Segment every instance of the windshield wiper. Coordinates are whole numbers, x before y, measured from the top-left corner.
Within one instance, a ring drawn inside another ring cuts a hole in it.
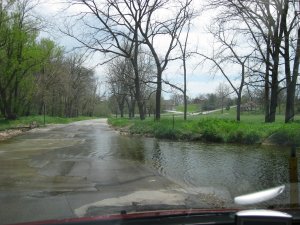
[[[285,185],[283,185],[277,187],[261,191],[245,195],[239,196],[234,198],[234,202],[239,205],[247,205],[260,203],[274,198],[280,195],[285,189]]]

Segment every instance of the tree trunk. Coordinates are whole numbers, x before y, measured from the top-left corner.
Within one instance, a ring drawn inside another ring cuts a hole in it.
[[[236,120],[239,121],[240,121],[241,109],[241,93],[242,92],[238,93],[237,104],[237,109]]]
[[[243,91],[245,76],[245,62],[243,62],[242,65],[242,76],[240,86],[238,90],[236,90],[237,96],[237,109],[236,120],[239,121],[240,121],[241,109],[242,92]]]
[[[287,88],[286,103],[285,122],[286,123],[290,122],[294,120],[294,113],[295,115],[294,108],[294,103],[296,87],[298,75],[299,67],[300,47],[300,29],[298,29],[298,35],[297,44],[296,53],[294,61],[293,71],[293,75],[292,79],[287,79]]]
[[[122,106],[120,109],[120,117],[123,118],[124,116],[124,110]]]
[[[156,103],[155,114],[155,118],[158,122],[160,119],[161,104],[161,100],[162,84],[162,73],[163,72],[159,71],[157,73],[157,81],[156,98]]]
[[[140,117],[141,120],[144,120],[145,118],[144,106],[142,102],[143,101],[138,101],[137,103],[138,105]]]
[[[271,42],[270,38],[270,34],[268,34],[267,43],[267,44],[266,63],[265,61],[266,67],[265,76],[264,83],[265,81],[264,90],[264,97],[265,115],[265,121],[266,123],[270,122],[270,104],[269,100],[270,94],[269,80],[270,72],[270,42]]]
[[[280,24],[281,25],[276,28],[274,34],[278,34],[273,37],[272,45],[274,46],[274,51],[272,55],[273,61],[272,76],[271,91],[270,112],[270,118],[269,122],[275,122],[276,116],[276,110],[278,102],[278,92],[279,84],[278,80],[279,62],[279,57],[280,53],[281,43],[283,36],[286,22],[288,7],[288,0],[284,0],[284,8],[282,9],[281,16]]]
[[[6,117],[5,116],[5,108],[4,101],[3,103],[4,97],[2,91],[0,91],[0,109],[2,116]]]
[[[125,117],[124,116],[125,101],[125,97],[122,97],[119,107],[120,111],[121,118]]]
[[[295,92],[295,88],[293,87],[291,87],[287,89],[286,104],[285,119],[285,123],[291,122],[294,121],[294,104]],[[289,84],[292,86],[294,85]]]
[[[223,107],[224,109],[224,97],[222,95],[221,102],[221,111],[222,115],[224,112]]]
[[[9,97],[7,100],[7,96],[5,92],[5,91],[2,90],[0,94],[1,94],[1,99],[2,105],[1,109],[3,116],[7,119],[11,120],[15,120],[17,117],[17,116],[14,112],[13,114],[12,107],[12,103],[11,98],[12,100],[12,95],[11,93]]]
[[[130,120],[132,117],[132,112],[129,100],[126,98],[126,101],[125,99],[127,106],[128,112],[128,116]]]
[[[2,116],[5,116],[5,111],[3,107],[1,101],[0,104],[0,111]]]
[[[184,93],[184,120],[187,120],[187,101],[186,90]]]
[[[274,61],[274,67],[272,73],[271,93],[270,110],[270,117],[269,122],[275,122],[276,117],[276,113],[278,97],[278,69],[279,59],[280,58],[276,57],[276,61]]]
[[[136,102],[137,101],[133,100],[132,105],[132,115],[133,119],[135,116],[135,108]]]
[[[272,82],[271,89],[271,94],[270,111],[270,117],[269,122],[275,122],[276,116],[277,101],[278,97],[278,80],[276,83],[275,79],[278,77],[276,76],[277,77],[272,79],[274,79],[274,82]],[[274,74],[273,75],[274,77]]]
[[[186,79],[186,66],[185,53],[183,59],[184,75],[184,88],[183,92],[184,98],[184,120],[187,120],[187,96],[186,92],[187,94]]]
[[[269,67],[267,66],[266,70],[265,79],[264,94],[265,110],[265,121],[266,123],[270,122],[270,112],[269,95]]]
[[[6,107],[5,108],[5,118],[9,120],[14,120],[18,117],[17,116],[14,112],[13,114],[11,101],[10,99],[7,103]]]
[[[275,122],[276,116],[276,112],[278,100],[278,89],[279,85],[278,80],[279,59],[279,55],[280,41],[277,40],[277,43],[276,48],[272,56],[273,60],[272,76],[271,85],[271,92],[270,109],[269,123]]]
[[[140,85],[140,80],[138,76],[138,74],[136,74],[135,81],[135,96],[138,106],[140,118],[142,120],[146,119],[145,118],[144,106],[143,102],[141,98]]]

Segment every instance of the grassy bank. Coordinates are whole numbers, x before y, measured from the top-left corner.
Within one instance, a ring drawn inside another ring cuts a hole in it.
[[[300,120],[290,124],[285,124],[279,121],[275,123],[267,124],[257,119],[258,115],[252,115],[240,122],[236,122],[234,119],[224,118],[220,118],[217,116],[209,115],[211,116],[200,116],[191,118],[185,122],[182,118],[175,117],[174,128],[173,125],[173,117],[163,117],[160,122],[156,122],[151,118],[147,118],[144,122],[137,119],[130,120],[123,118],[111,118],[107,121],[113,126],[122,128],[126,127],[129,133],[150,136],[167,139],[178,140],[204,141],[208,142],[229,143],[252,144],[257,144],[268,141],[275,144],[286,144],[295,143],[300,146]]]
[[[39,126],[43,126],[44,124],[44,117],[42,116],[29,116],[27,117],[21,117],[15,120],[5,120],[4,118],[0,118],[0,131],[11,129],[26,127],[29,127],[30,124],[35,123]],[[80,117],[68,118],[54,117],[46,116],[45,119],[46,124],[65,124],[73,122],[83,120],[92,119],[94,118],[88,117]]]

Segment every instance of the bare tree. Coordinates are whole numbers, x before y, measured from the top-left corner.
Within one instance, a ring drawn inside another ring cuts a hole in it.
[[[191,26],[191,16],[190,19],[187,24],[186,33],[186,34],[183,41],[182,42],[179,38],[178,40],[178,44],[180,49],[180,53],[181,55],[179,59],[182,60],[183,76],[183,87],[180,87],[180,85],[175,84],[165,79],[162,79],[163,82],[168,85],[173,89],[182,93],[183,97],[184,113],[184,120],[188,119],[187,118],[187,99],[188,101],[187,92],[187,60],[192,54],[192,52],[188,52],[187,48],[188,44],[189,35]],[[179,96],[176,94],[174,94],[174,96]]]
[[[226,24],[224,22],[220,22],[210,28],[210,32],[213,36],[218,44],[217,49],[213,51],[213,56],[208,56],[201,53],[195,53],[201,56],[206,60],[209,60],[213,65],[213,69],[220,72],[224,77],[227,81],[237,96],[237,109],[236,120],[240,121],[241,108],[242,92],[245,85],[246,74],[246,63],[252,53],[248,53],[246,52],[240,53],[241,44],[238,42],[239,38],[239,31],[236,30],[234,31],[226,28]],[[235,84],[235,80],[232,76],[232,71],[226,73],[226,67],[231,64],[232,65],[238,65],[240,72],[238,76],[239,82],[238,86]]]
[[[183,93],[184,99],[184,120],[188,119],[187,118],[187,62],[186,62],[188,57],[191,55],[188,51],[187,53],[187,48],[189,36],[191,25],[191,20],[189,20],[187,25],[186,36],[183,43],[179,40],[179,44],[182,56],[182,62],[184,81]]]
[[[171,56],[172,51],[177,47],[179,38],[181,35],[184,25],[188,22],[191,17],[191,13],[188,9],[192,2],[192,0],[173,1],[169,0],[145,0],[143,5],[141,4],[139,10],[145,13],[145,18],[144,23],[139,23],[139,30],[144,42],[149,48],[155,60],[157,77],[156,82],[157,87],[156,90],[156,120],[160,120],[160,115],[162,84],[163,81],[162,76],[163,73],[166,69],[169,61],[174,60]],[[166,47],[166,51],[162,54],[156,44],[157,40],[163,35],[167,41]],[[170,16],[162,20],[159,15],[165,7],[177,9],[175,12],[171,12]]]

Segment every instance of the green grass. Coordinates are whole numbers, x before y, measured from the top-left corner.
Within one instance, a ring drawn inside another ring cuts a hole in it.
[[[3,118],[0,118],[0,131],[2,131],[8,129],[16,128],[21,127],[28,127],[31,123],[35,121],[38,125],[39,126],[43,126],[44,124],[44,117],[42,116],[30,116],[26,117],[21,117],[15,120],[7,120]],[[45,118],[46,124],[65,124],[77,121],[89,119],[92,119],[92,117],[80,117],[68,118],[56,117],[46,116]]]
[[[199,104],[188,104],[187,107],[187,111],[190,112],[199,112],[201,108]],[[182,105],[180,105],[176,107],[176,111],[184,112],[184,106]]]
[[[263,123],[264,121],[264,115],[262,112],[256,111],[252,111],[254,112],[241,112],[241,122],[258,123]],[[205,115],[201,115],[201,117],[210,118],[227,119],[232,120],[236,120],[236,108],[232,108],[228,111],[224,109],[223,113],[220,111]],[[274,123],[284,123],[284,114],[281,113],[276,115],[276,122]],[[295,120],[296,120],[300,121],[300,114],[299,114],[295,116]],[[190,117],[191,119],[193,118],[191,117]]]
[[[138,119],[131,119],[111,118],[107,121],[114,126],[119,127],[128,127],[130,133],[151,136],[158,138],[163,138],[177,140],[197,140],[211,142],[249,144],[259,144],[263,142],[271,136],[273,137],[275,144],[290,144],[294,143],[300,146],[300,119],[298,114],[294,123],[286,124],[282,123],[284,118],[282,115],[277,116],[277,121],[274,123],[264,123],[264,115],[255,113],[243,113],[241,117],[241,122],[236,122],[235,117],[234,108],[226,114],[222,114],[219,112],[212,114],[189,117],[187,121],[183,120],[182,116],[178,117],[174,117],[175,121],[173,128],[173,117],[162,117],[159,122],[155,122],[152,117],[142,121]]]

